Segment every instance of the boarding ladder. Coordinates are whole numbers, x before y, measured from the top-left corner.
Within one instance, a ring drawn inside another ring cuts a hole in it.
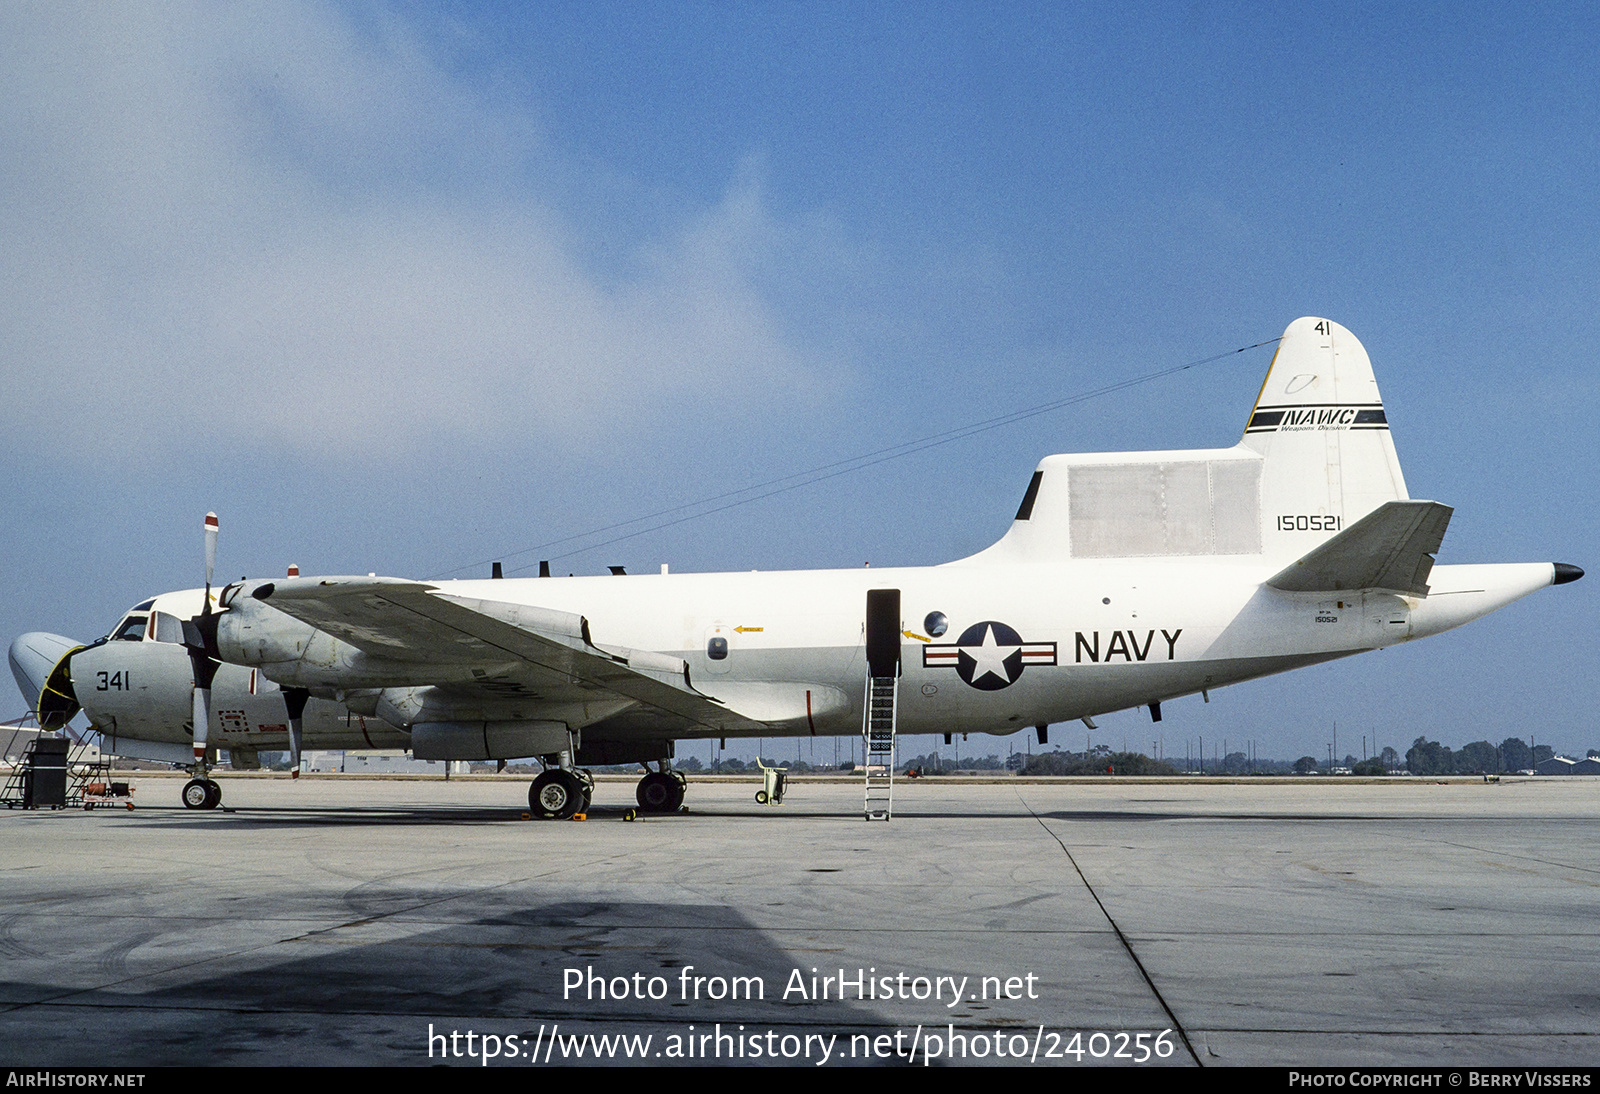
[[[23,805],[26,782],[32,764],[33,742],[31,741],[24,746],[24,750],[13,764],[4,785],[0,790],[0,803],[9,808],[16,808]]]
[[[893,776],[896,758],[897,700],[898,680],[896,676],[869,676],[867,680],[864,723],[864,760],[865,780],[864,819],[889,821],[892,815],[893,797]]]

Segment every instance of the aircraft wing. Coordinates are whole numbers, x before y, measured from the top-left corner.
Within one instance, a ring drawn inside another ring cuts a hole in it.
[[[1353,591],[1370,589],[1397,594],[1427,596],[1427,580],[1454,509],[1433,501],[1389,501],[1319,546],[1268,580],[1268,586],[1291,592]]]
[[[306,578],[276,582],[268,598],[271,606],[379,658],[409,661],[520,661],[542,679],[558,678],[591,691],[608,692],[703,726],[725,731],[759,729],[765,724],[737,713],[694,687],[686,661],[659,653],[598,645],[591,639],[588,621],[580,615],[523,605],[450,595],[434,585],[389,578]]]

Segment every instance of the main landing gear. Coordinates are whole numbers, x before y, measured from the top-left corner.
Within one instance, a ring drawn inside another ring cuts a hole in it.
[[[220,785],[203,774],[199,777],[194,778],[184,785],[181,793],[182,801],[187,809],[217,809],[221,799],[221,790]]]
[[[534,815],[545,818],[566,819],[578,813],[587,812],[593,795],[593,780],[588,771],[553,767],[545,770],[531,785],[529,796],[530,808]]]
[[[549,819],[567,819],[578,813],[587,813],[592,800],[594,785],[592,776],[586,770],[556,766],[552,763],[531,785],[529,795],[530,810],[534,816]],[[671,769],[669,760],[661,760],[657,771],[648,770],[637,785],[636,796],[640,813],[672,813],[681,810],[686,790],[686,778],[682,773]]]
[[[661,760],[657,771],[647,771],[636,787],[636,798],[641,811],[652,813],[670,813],[678,811],[682,805],[686,790],[686,778],[681,772],[671,769],[667,760]]]

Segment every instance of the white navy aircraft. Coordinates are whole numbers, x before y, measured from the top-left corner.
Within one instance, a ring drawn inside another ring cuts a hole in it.
[[[205,773],[219,746],[246,765],[258,750],[407,747],[417,758],[478,760],[538,756],[546,768],[529,790],[532,809],[546,817],[582,810],[592,789],[584,765],[640,762],[646,770],[637,794],[644,809],[674,811],[683,801],[684,780],[670,765],[675,739],[866,734],[869,761],[884,762],[896,733],[1011,733],[1139,706],[1159,720],[1162,701],[1443,632],[1584,571],[1562,563],[1434,565],[1452,508],[1408,495],[1368,356],[1352,333],[1324,318],[1300,318],[1287,328],[1238,445],[1216,449],[1047,456],[1031,475],[1012,526],[995,545],[961,561],[915,568],[422,582],[388,577],[294,577],[209,588],[217,521],[208,514],[208,587],[142,601],[105,638],[86,646],[52,634],[24,634],[9,648],[13,673],[44,726],[62,726],[81,706],[109,752],[193,765],[184,803],[214,808],[221,793]]]

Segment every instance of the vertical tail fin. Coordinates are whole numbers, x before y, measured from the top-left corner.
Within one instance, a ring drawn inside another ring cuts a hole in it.
[[[1242,444],[1261,455],[1262,547],[1268,558],[1294,559],[1389,501],[1409,499],[1368,355],[1356,336],[1330,320],[1308,317],[1295,320],[1285,331],[1246,428]]]

